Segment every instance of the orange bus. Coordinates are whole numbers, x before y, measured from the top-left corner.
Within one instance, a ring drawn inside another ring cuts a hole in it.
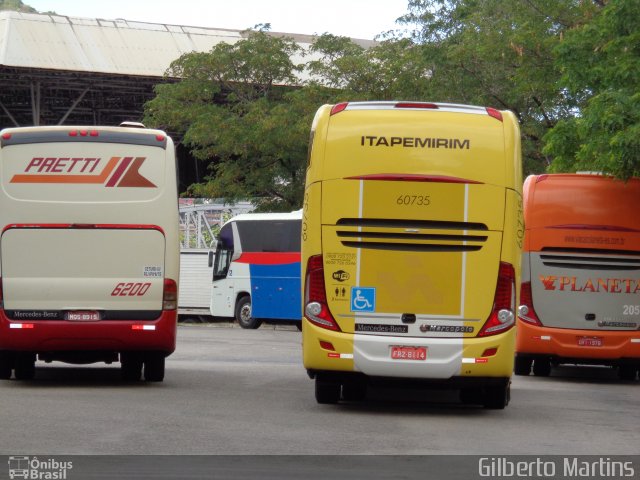
[[[525,238],[523,252],[521,297],[516,345],[515,375],[528,375],[531,371],[538,376],[548,376],[553,366],[561,364],[584,364],[607,365],[617,368],[621,380],[635,380],[640,366],[640,218],[637,213],[637,202],[640,197],[640,178],[624,182],[599,174],[553,174],[527,177],[524,187]]]

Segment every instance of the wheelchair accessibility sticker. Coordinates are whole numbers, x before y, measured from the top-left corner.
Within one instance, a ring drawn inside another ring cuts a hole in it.
[[[376,292],[376,287],[351,287],[351,311],[358,312],[375,312]]]

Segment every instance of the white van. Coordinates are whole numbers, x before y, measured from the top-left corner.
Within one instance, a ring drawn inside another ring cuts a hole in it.
[[[0,134],[0,276],[0,378],[28,379],[34,377],[36,360],[83,363],[120,361],[125,380],[139,380],[143,372],[147,381],[163,381],[165,358],[175,350],[179,264],[178,216],[175,154],[172,140],[162,131],[141,128],[64,126],[4,129]]]

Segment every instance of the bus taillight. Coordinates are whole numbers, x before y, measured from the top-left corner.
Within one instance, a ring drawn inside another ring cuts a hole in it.
[[[330,116],[334,115],[343,111],[347,108],[348,104],[348,102],[342,102],[344,103],[339,103],[333,106],[331,109]]]
[[[163,310],[177,310],[178,296],[177,285],[175,281],[171,279],[164,279],[163,300]]]
[[[514,313],[515,305],[515,296],[516,292],[515,285],[515,273],[514,268],[511,264],[504,262],[500,262],[498,278],[494,299],[494,303],[491,314],[478,334],[478,336],[489,336],[501,333],[513,327],[515,323],[515,317]]]
[[[339,327],[328,308],[326,292],[324,281],[324,276],[323,259],[322,255],[317,255],[309,257],[306,273],[304,307],[304,314],[307,319],[316,325],[331,330],[340,331]]]
[[[542,326],[533,306],[531,284],[530,282],[523,282],[521,285],[520,304],[518,311],[518,318],[527,323],[538,326]]]

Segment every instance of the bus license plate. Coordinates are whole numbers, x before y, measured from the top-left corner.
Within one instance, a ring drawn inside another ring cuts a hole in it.
[[[99,312],[95,311],[70,311],[66,313],[65,319],[71,321],[100,321],[100,316]]]
[[[599,347],[603,346],[603,341],[602,337],[582,337],[578,338],[578,346],[593,347]]]
[[[398,360],[426,360],[427,354],[427,347],[400,346],[391,346],[391,358]]]

